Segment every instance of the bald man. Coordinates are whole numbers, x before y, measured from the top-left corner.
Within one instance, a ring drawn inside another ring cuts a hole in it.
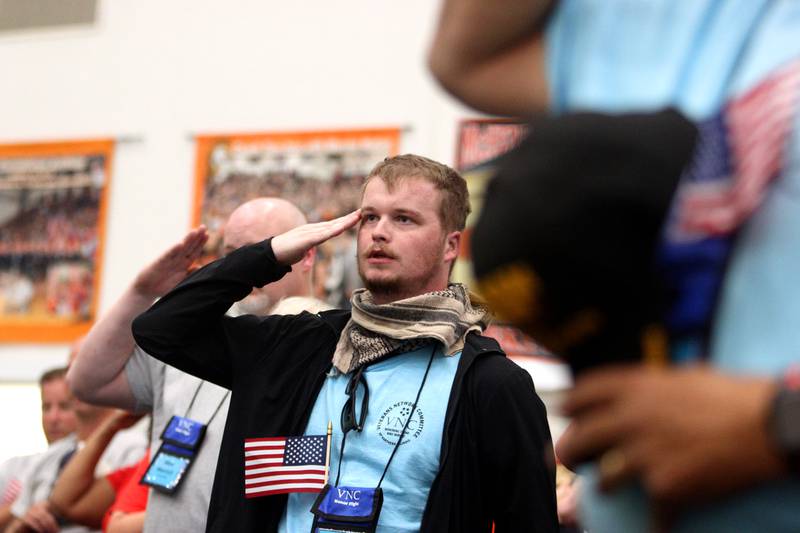
[[[208,236],[204,227],[188,232],[183,240],[162,254],[155,262],[143,269],[121,298],[92,329],[68,375],[68,381],[76,396],[84,400],[140,412],[152,412],[151,467],[146,477],[152,487],[145,522],[145,531],[173,532],[204,531],[216,465],[229,404],[229,391],[168,366],[149,356],[135,345],[131,332],[131,321],[183,278],[192,264],[200,255]],[[223,244],[225,253],[305,224],[305,217],[292,203],[276,198],[259,198],[240,205],[230,216],[223,231]],[[312,249],[283,279],[263,289],[255,289],[231,309],[231,314],[291,314],[299,308],[315,313],[328,307],[311,297],[314,252]],[[205,435],[194,452],[190,469],[183,459],[166,450],[161,450],[163,433],[173,416],[180,416],[205,426]]]
[[[307,222],[305,217],[299,209],[290,202],[279,198],[257,198],[241,205],[230,215],[223,232],[223,251],[225,255],[238,248],[261,241],[267,237],[276,235],[293,228],[301,226]],[[260,315],[273,314],[275,306],[283,299],[289,297],[309,297],[312,293],[312,273],[315,250],[311,250],[295,268],[275,284],[269,284],[260,289],[256,288],[244,299],[234,305],[234,314],[251,314]]]

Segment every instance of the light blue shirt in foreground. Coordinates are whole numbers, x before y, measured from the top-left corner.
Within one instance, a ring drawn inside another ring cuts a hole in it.
[[[672,105],[697,121],[715,115],[725,102],[757,84],[769,73],[800,56],[800,2],[792,0],[562,0],[547,33],[549,82],[555,111],[588,110],[614,112],[652,110]],[[800,360],[800,285],[797,281],[800,269],[800,121],[795,115],[782,175],[773,185],[761,207],[742,229],[726,276],[712,339],[711,356],[714,364],[731,372],[776,375]],[[741,531],[800,532],[800,482],[788,481],[753,490],[690,514],[674,530],[681,532],[724,532]],[[586,527],[595,533],[650,531],[646,496],[635,487],[604,496],[593,490],[594,470],[589,468],[584,501]]]

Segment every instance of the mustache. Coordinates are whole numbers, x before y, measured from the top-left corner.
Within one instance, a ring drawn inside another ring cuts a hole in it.
[[[380,246],[370,246],[363,255],[365,258],[380,257],[395,258],[394,254],[388,251],[386,247]]]

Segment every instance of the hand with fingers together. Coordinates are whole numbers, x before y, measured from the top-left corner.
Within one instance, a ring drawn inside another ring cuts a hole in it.
[[[342,233],[357,224],[361,217],[360,209],[341,217],[328,221],[303,225],[277,236],[273,237],[271,244],[276,260],[281,264],[289,266],[301,260],[308,250]]]
[[[205,226],[201,226],[189,232],[180,243],[174,245],[141,271],[133,283],[133,289],[142,296],[153,299],[161,296],[171,289],[189,273],[192,265],[202,254],[203,248],[209,236]]]
[[[781,475],[787,470],[769,437],[768,426],[769,407],[777,388],[776,382],[767,379],[730,377],[703,367],[672,370],[631,367],[598,370],[579,378],[565,405],[566,414],[573,417],[573,422],[557,443],[557,454],[565,464],[571,465],[599,458],[600,487],[605,490],[611,490],[637,477],[659,508],[676,510],[712,500],[735,491]]]

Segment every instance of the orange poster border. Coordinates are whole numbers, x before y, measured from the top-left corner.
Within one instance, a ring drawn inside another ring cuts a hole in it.
[[[91,308],[92,319],[76,322],[69,320],[36,321],[29,319],[8,319],[0,318],[0,342],[53,343],[71,342],[84,334],[91,328],[98,309],[99,295],[103,270],[103,262],[105,247],[108,204],[112,181],[112,168],[115,143],[114,139],[87,139],[85,140],[71,140],[0,144],[0,158],[18,158],[102,154],[104,158],[104,169],[105,181],[100,196],[97,226],[98,243],[95,251],[93,285]]]
[[[379,128],[282,131],[268,132],[216,134],[200,134],[195,136],[196,150],[194,176],[193,206],[191,220],[191,228],[200,225],[203,199],[205,192],[205,182],[208,170],[208,160],[210,151],[214,145],[220,142],[250,142],[271,141],[280,143],[295,142],[308,142],[318,140],[348,141],[381,138],[389,138],[391,144],[390,149],[390,155],[398,155],[402,130],[399,126]]]

